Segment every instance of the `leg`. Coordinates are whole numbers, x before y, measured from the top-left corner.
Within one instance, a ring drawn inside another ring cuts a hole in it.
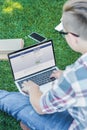
[[[14,116],[15,118],[18,117],[16,116],[16,113],[14,113],[15,112],[15,110],[11,111],[11,109],[15,109],[16,108],[16,109],[19,109],[23,107],[20,105],[20,106],[18,105],[18,107],[17,106],[15,107],[15,104],[17,104],[17,98],[20,98],[20,96],[21,94],[16,92],[16,93],[15,92],[10,92],[10,93],[8,91],[0,90],[0,110],[7,112],[10,115]],[[22,122],[20,122],[20,125],[23,130],[30,130],[27,126],[22,123]],[[25,105],[25,104],[22,104],[22,105]],[[18,104],[20,104],[21,102],[19,103]],[[14,98],[16,96],[16,98]],[[22,101],[22,98],[21,98]],[[13,102],[13,105],[12,102]],[[12,107],[12,106],[14,106]],[[14,107],[14,108],[13,108]],[[17,108],[16,107],[17,107]],[[14,112],[13,111],[14,111]]]
[[[48,114],[42,115],[37,114],[32,107],[29,101],[29,97],[28,97],[16,92],[9,92],[11,93],[4,91],[0,91],[0,109],[6,112],[14,117],[18,120],[19,120],[29,128],[33,130],[53,130],[51,129],[56,130],[68,130],[68,128],[70,125],[73,119],[72,118],[67,111],[58,113],[58,112],[53,114],[49,114],[48,116]]]

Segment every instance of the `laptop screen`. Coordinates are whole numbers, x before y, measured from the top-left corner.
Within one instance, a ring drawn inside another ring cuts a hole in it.
[[[10,54],[8,55],[11,65],[13,73],[15,80],[19,79],[26,76],[30,75],[43,70],[49,68],[56,65],[55,64],[55,63],[53,51],[52,41],[50,40],[48,41],[43,42],[45,43],[38,44],[34,46],[29,47],[18,51]]]

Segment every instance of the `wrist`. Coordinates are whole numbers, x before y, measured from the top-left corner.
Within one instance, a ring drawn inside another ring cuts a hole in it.
[[[38,95],[36,94],[40,93],[40,91],[39,86],[33,86],[35,87],[30,87],[28,91],[29,95],[33,96],[31,95]]]

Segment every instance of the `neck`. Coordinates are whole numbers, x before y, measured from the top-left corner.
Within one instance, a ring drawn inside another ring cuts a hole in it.
[[[87,53],[87,41],[82,39],[80,39],[79,42],[79,51],[82,55],[83,54]]]

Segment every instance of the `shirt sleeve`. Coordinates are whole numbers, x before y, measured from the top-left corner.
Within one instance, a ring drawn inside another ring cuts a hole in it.
[[[65,110],[71,106],[76,102],[75,95],[75,93],[71,85],[70,78],[69,80],[70,76],[72,79],[72,76],[74,76],[73,72],[73,71],[69,69],[71,68],[67,69],[64,73],[62,77],[61,75],[61,78],[57,80],[56,81],[52,89],[48,91],[49,92],[43,94],[40,100],[40,104],[41,108],[44,113],[49,113],[60,112]]]

